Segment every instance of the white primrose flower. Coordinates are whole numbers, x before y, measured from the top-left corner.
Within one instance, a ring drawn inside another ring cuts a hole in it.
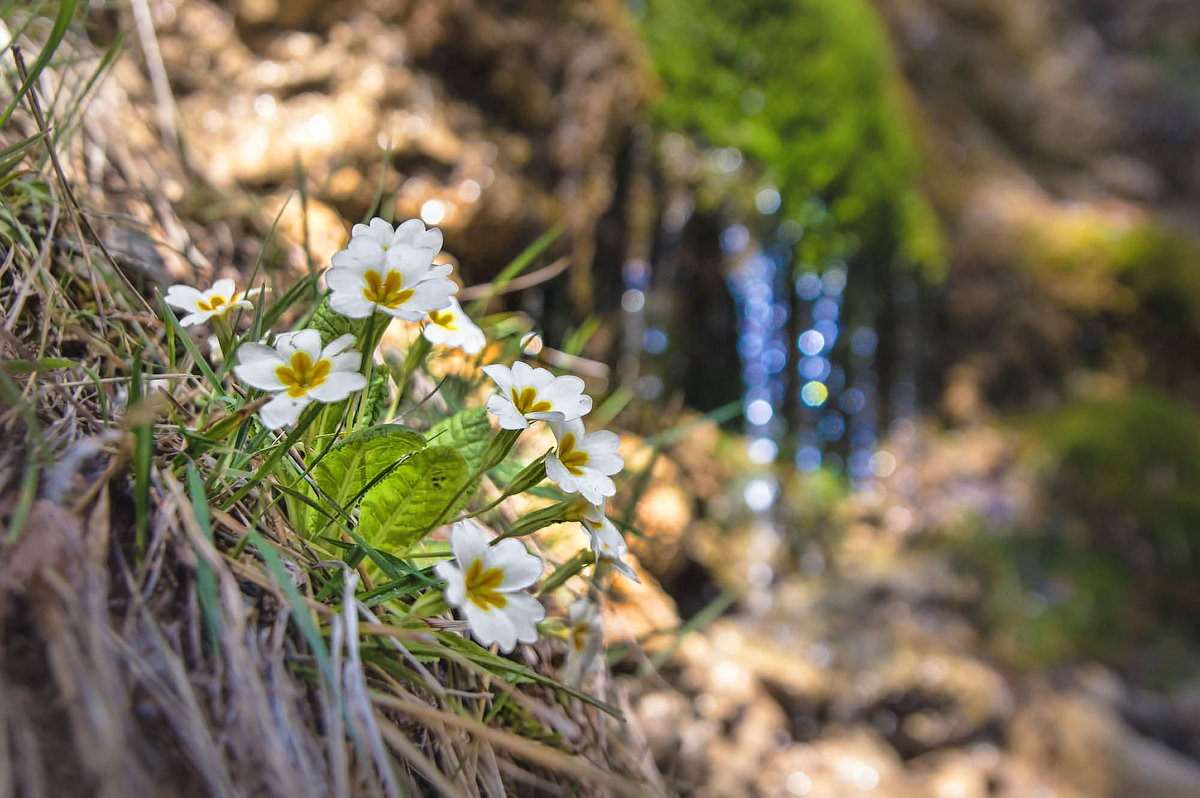
[[[441,248],[443,234],[435,228],[426,231],[421,220],[408,220],[395,229],[379,217],[371,220],[370,225],[355,224],[348,247],[334,254],[331,259],[332,267],[325,274],[326,283],[332,292],[329,303],[333,311],[350,318],[366,318],[376,310],[410,322],[420,321],[430,311],[447,307],[450,296],[459,289],[447,276],[453,268],[448,264],[435,265],[431,262]]]
[[[270,430],[295,423],[301,412],[313,401],[326,403],[340,401],[366,386],[366,379],[358,370],[361,359],[360,353],[352,348],[356,338],[351,334],[343,335],[322,348],[319,331],[308,329],[277,336],[274,347],[258,343],[244,343],[238,350],[239,365],[234,367],[235,376],[253,387],[277,394],[258,411],[263,424]]]
[[[481,329],[465,314],[457,300],[451,297],[448,306],[443,309],[430,310],[427,315],[427,321],[422,330],[424,337],[432,343],[459,348],[468,354],[477,354],[486,344],[485,336]]]
[[[249,309],[253,306],[249,299],[258,294],[260,289],[249,289],[242,293],[240,297],[236,296],[235,282],[231,279],[224,278],[216,281],[211,288],[205,291],[200,291],[192,287],[180,284],[170,286],[163,298],[169,304],[188,313],[178,320],[181,327],[185,327],[202,323],[216,316],[224,316],[236,307]]]
[[[568,421],[549,421],[558,443],[557,449],[547,454],[545,462],[547,476],[565,492],[578,493],[593,505],[602,503],[606,498],[615,495],[616,488],[611,476],[621,471],[624,466],[624,459],[617,453],[620,443],[620,437],[609,431],[599,431],[584,435],[583,420],[576,419]]]
[[[563,421],[575,420],[591,411],[592,399],[583,394],[584,384],[580,378],[573,376],[555,376],[546,369],[535,368],[518,361],[510,368],[501,364],[485,365],[482,370],[499,386],[500,392],[489,397],[486,410],[498,418],[501,428],[513,430],[528,428],[530,420]]]
[[[603,645],[603,623],[597,605],[586,596],[582,596],[568,607],[567,622],[569,633],[569,647],[562,677],[564,682],[577,686],[585,673],[598,664],[598,655]]]
[[[591,538],[591,546],[598,560],[609,560],[617,571],[636,582],[641,582],[634,569],[623,558],[627,551],[627,545],[621,533],[606,515],[603,504],[591,504],[584,512],[581,522]]]
[[[511,653],[517,642],[532,643],[538,639],[537,624],[545,618],[545,609],[537,599],[523,590],[542,576],[542,560],[529,553],[519,541],[508,538],[491,547],[483,531],[472,521],[458,521],[451,527],[450,540],[455,561],[441,561],[434,566],[438,576],[446,582],[445,596],[448,603],[464,614],[475,639],[484,646],[496,644],[503,653]]]

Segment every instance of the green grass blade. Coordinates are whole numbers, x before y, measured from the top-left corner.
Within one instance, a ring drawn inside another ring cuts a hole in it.
[[[292,616],[313,653],[328,684],[334,685],[338,683],[333,670],[331,658],[324,639],[303,598],[292,581],[292,577],[272,545],[264,539],[262,535],[253,529],[248,529],[246,536],[249,543],[254,546],[272,573],[277,583],[284,592],[290,606]]]
[[[556,224],[531,244],[510,263],[501,272],[491,283],[489,292],[472,303],[467,310],[467,315],[472,318],[476,317],[493,297],[522,272],[563,232],[562,224]]]
[[[220,650],[220,610],[218,600],[215,575],[212,568],[204,558],[197,556],[196,561],[197,590],[211,649],[216,656]],[[188,491],[192,504],[192,511],[202,532],[211,543],[214,539],[209,510],[209,504],[203,482],[194,464],[189,462],[186,469]]]
[[[0,129],[7,122],[21,100],[33,85],[47,65],[65,36],[74,16],[78,0],[62,0],[48,38],[21,85],[0,118]]]

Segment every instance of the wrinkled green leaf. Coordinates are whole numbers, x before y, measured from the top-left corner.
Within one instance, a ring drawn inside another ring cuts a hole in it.
[[[475,407],[458,413],[434,425],[427,436],[430,442],[455,448],[466,460],[472,471],[479,470],[483,455],[491,439],[491,428],[486,407]]]
[[[353,334],[358,342],[360,351],[364,331],[366,327],[367,319],[351,319],[335,312],[329,306],[329,298],[325,297],[313,314],[307,325],[308,328],[315,329],[320,333],[323,346],[343,335],[349,333]]]
[[[313,476],[320,489],[342,509],[348,510],[358,501],[373,482],[406,457],[425,447],[425,439],[419,432],[400,425],[383,425],[359,430],[349,435],[330,449],[313,470]],[[318,519],[314,519],[313,529],[324,525]]]
[[[358,530],[362,537],[376,547],[402,554],[434,528],[448,520],[469,498],[472,472],[467,462],[457,449],[447,446],[430,446],[408,456],[367,492],[362,502]]]

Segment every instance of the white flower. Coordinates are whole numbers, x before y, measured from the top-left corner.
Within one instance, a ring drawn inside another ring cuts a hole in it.
[[[627,545],[619,530],[606,516],[603,504],[592,504],[584,513],[584,517],[581,522],[591,537],[591,545],[597,560],[609,560],[616,570],[636,582],[641,582],[635,571],[623,558],[627,551]]]
[[[209,350],[210,359],[215,363],[223,362],[224,354],[220,346],[219,336],[215,335],[211,335],[206,340]]]
[[[463,311],[457,300],[451,297],[446,308],[439,310],[430,310],[427,315],[427,321],[422,330],[423,334],[431,343],[460,348],[468,354],[477,354],[486,345],[486,339],[482,331]]]
[[[501,427],[505,429],[526,429],[530,420],[564,421],[575,420],[589,412],[592,406],[592,399],[582,393],[585,385],[580,378],[573,376],[555,376],[545,369],[532,367],[522,362],[515,362],[511,369],[501,364],[486,365],[483,370],[499,387],[501,393],[490,396],[487,403],[488,412],[497,416]]]
[[[445,308],[459,287],[447,277],[452,268],[449,264],[432,265],[432,261],[441,247],[442,235],[438,229],[426,230],[420,220],[408,220],[395,229],[383,219],[374,218],[369,225],[355,224],[348,247],[331,257],[332,267],[325,274],[326,283],[332,292],[329,303],[334,311],[350,318],[366,318],[376,310],[407,321],[420,321],[429,311]]]
[[[450,540],[455,562],[443,561],[435,565],[436,572],[446,583],[445,595],[447,602],[464,614],[474,637],[483,645],[497,644],[502,653],[511,653],[517,642],[532,643],[538,639],[537,624],[546,617],[544,608],[538,600],[522,590],[537,581],[542,572],[542,560],[528,553],[519,541],[508,538],[491,547],[481,529],[471,521],[459,521],[451,527]]]
[[[593,505],[602,503],[606,498],[615,495],[616,488],[611,476],[623,470],[625,460],[617,453],[620,443],[620,437],[609,431],[599,431],[584,435],[583,420],[576,419],[569,421],[551,421],[550,425],[558,442],[557,448],[547,454],[545,462],[547,476],[565,492],[578,493]]]
[[[365,388],[366,379],[358,370],[361,359],[360,353],[352,349],[356,338],[350,334],[341,336],[322,349],[319,331],[308,329],[277,336],[274,347],[256,343],[244,343],[238,350],[239,365],[233,368],[238,378],[256,388],[277,394],[259,412],[263,425],[272,430],[295,423],[302,410],[314,400],[323,403],[342,401],[351,393]]]
[[[235,308],[253,308],[249,298],[258,294],[260,289],[249,289],[239,297],[235,296],[235,284],[233,279],[218,279],[209,290],[201,291],[186,285],[177,284],[169,287],[164,298],[167,303],[189,313],[178,320],[179,324],[184,327],[202,323],[215,316],[222,316]]]
[[[603,626],[597,605],[586,596],[582,596],[569,606],[567,619],[569,634],[569,648],[563,670],[563,682],[578,686],[584,674],[598,663],[597,657],[603,645]]]

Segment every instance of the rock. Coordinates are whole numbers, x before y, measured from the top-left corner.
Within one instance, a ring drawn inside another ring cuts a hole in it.
[[[1076,694],[1051,694],[1038,696],[1014,717],[1009,733],[1009,744],[1015,756],[1036,771],[1051,774],[1086,795],[1101,798],[1136,796],[1140,798],[1192,798],[1200,795],[1200,764],[1154,741],[1137,734],[1110,709],[1092,700]]]
[[[919,771],[927,768],[931,771],[921,781],[922,794],[931,798],[989,798],[988,778],[989,770],[968,753],[957,750],[951,750],[929,755],[930,759],[917,760],[913,764],[913,768]]]
[[[915,784],[892,749],[871,730],[861,727],[852,727],[811,744],[795,744],[781,751],[763,764],[755,781],[753,794],[764,796],[805,796],[809,798],[859,798],[865,795],[879,795],[894,798],[920,798],[926,794],[917,791]]]

